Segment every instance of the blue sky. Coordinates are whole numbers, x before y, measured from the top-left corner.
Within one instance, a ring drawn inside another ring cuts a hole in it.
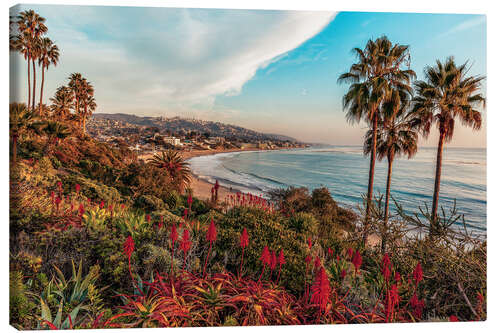
[[[95,85],[98,112],[194,117],[231,123],[266,132],[286,134],[305,141],[353,145],[361,143],[366,124],[351,126],[345,120],[340,101],[348,86],[337,84],[337,78],[356,60],[351,52],[353,47],[363,47],[368,39],[386,34],[392,42],[410,45],[411,66],[420,78],[424,67],[453,54],[459,63],[469,60],[472,75],[486,75],[486,17],[479,15],[409,14],[388,13],[225,10],[156,8],[51,6],[29,6],[46,18],[50,36],[61,49],[61,64],[47,72],[45,96],[52,96],[58,86],[66,84],[69,73],[80,72]],[[25,65],[18,55],[11,54],[11,100],[26,99]],[[483,147],[487,144],[485,127],[478,132],[458,127],[452,146]],[[435,136],[431,136],[423,145],[436,145]]]

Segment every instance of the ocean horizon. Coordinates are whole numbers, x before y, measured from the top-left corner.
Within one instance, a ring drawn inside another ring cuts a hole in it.
[[[195,157],[188,160],[194,175],[213,184],[217,179],[221,185],[236,190],[266,196],[271,189],[291,187],[306,187],[311,191],[316,188],[327,187],[335,201],[341,206],[352,209],[357,212],[367,188],[369,164],[369,157],[363,155],[362,146],[329,146],[325,145],[301,149],[293,149],[266,151],[231,152]],[[471,232],[486,235],[486,148],[460,148],[450,147],[444,149],[440,198],[440,204],[448,215],[456,199],[456,209],[459,214],[463,214],[465,222]],[[393,165],[391,196],[401,204],[407,213],[419,212],[419,206],[425,210],[425,204],[431,209],[434,182],[436,147],[421,147],[413,159],[402,158],[396,159]],[[384,194],[387,174],[387,160],[376,163],[374,186],[374,195]],[[395,205],[391,200],[391,211],[395,213]]]

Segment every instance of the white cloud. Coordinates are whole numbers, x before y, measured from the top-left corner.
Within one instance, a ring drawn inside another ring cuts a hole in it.
[[[47,73],[47,96],[52,95],[58,85],[64,84],[69,73],[77,71],[82,73],[96,86],[96,98],[101,112],[117,112],[129,109],[142,110],[147,113],[149,109],[170,111],[193,110],[210,110],[217,95],[238,94],[245,83],[252,79],[258,69],[265,67],[287,52],[297,47],[323,29],[336,15],[331,12],[215,10],[151,8],[82,7],[56,6],[52,8],[41,6],[38,11],[47,18],[50,36],[56,40],[61,50],[61,64]]]

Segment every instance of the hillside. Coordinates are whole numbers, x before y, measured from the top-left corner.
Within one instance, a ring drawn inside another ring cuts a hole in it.
[[[156,127],[161,131],[167,131],[173,133],[178,133],[182,135],[194,131],[201,134],[208,133],[212,136],[230,138],[237,138],[246,141],[263,141],[265,140],[299,142],[296,139],[288,136],[276,134],[260,133],[256,131],[244,128],[239,126],[210,121],[195,119],[189,119],[177,117],[172,118],[158,117],[143,117],[121,113],[115,114],[96,113],[92,116],[94,120],[112,120],[131,125],[151,127]]]

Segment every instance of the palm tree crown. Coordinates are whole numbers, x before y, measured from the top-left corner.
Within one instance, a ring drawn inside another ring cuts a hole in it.
[[[184,190],[191,180],[189,164],[183,160],[180,154],[172,150],[168,150],[161,153],[161,155],[155,154],[149,161],[150,164],[158,168],[165,170],[173,185],[181,192]]]

